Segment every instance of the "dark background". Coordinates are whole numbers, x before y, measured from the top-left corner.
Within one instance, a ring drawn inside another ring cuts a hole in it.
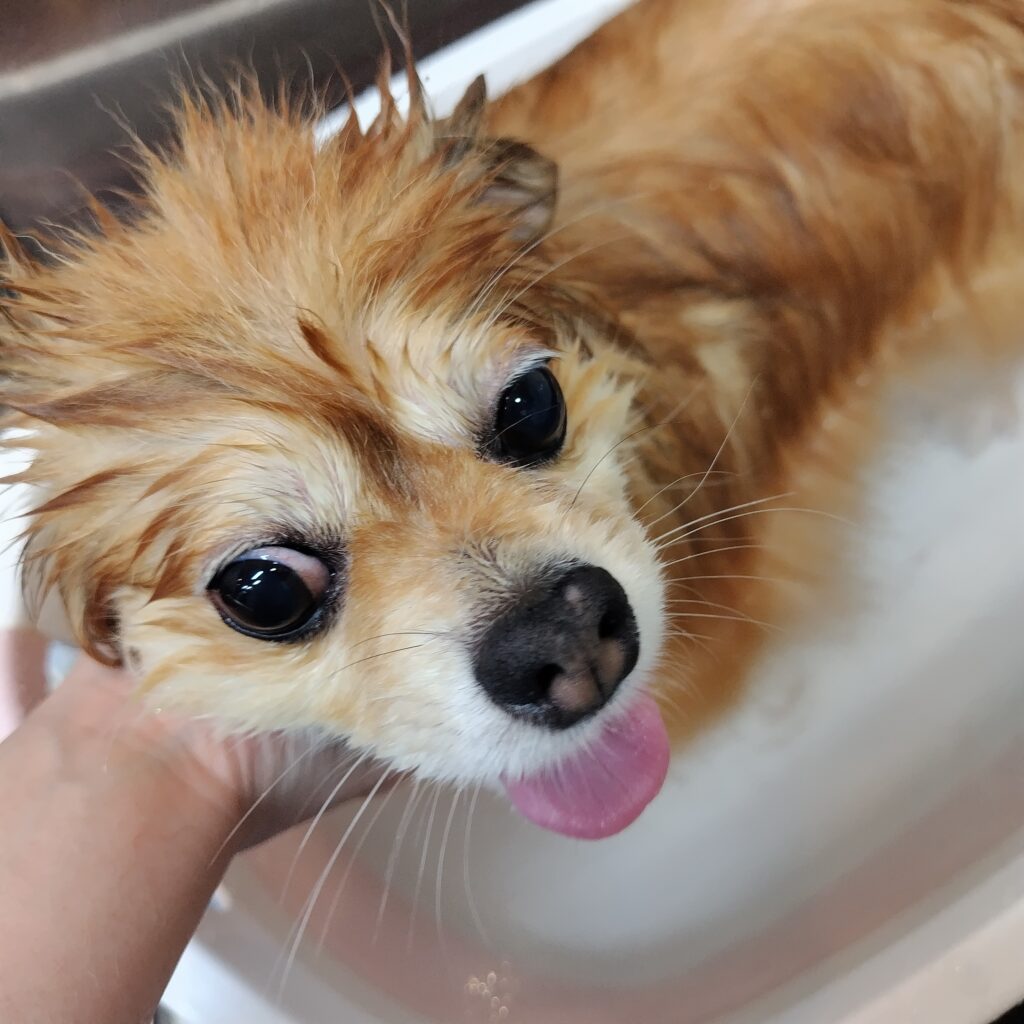
[[[182,75],[201,71],[217,84],[243,67],[254,69],[265,91],[274,92],[283,80],[296,91],[324,90],[338,103],[344,96],[338,69],[343,69],[357,91],[372,81],[383,49],[379,23],[385,20],[379,0],[0,0],[0,217],[16,230],[72,221],[83,210],[82,188],[98,193],[131,185],[122,154],[129,139],[124,122],[147,141],[158,141],[167,129],[166,105]],[[404,5],[416,56],[421,57],[520,6],[525,0],[408,0]],[[402,0],[390,4],[402,16]]]

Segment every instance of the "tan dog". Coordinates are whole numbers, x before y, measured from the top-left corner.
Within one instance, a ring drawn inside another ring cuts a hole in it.
[[[703,696],[685,707],[690,730],[730,699],[756,634],[746,620],[782,615],[780,595],[759,581],[787,564],[814,565],[825,536],[782,508],[839,508],[848,461],[868,433],[851,386],[871,367],[892,374],[910,354],[953,344],[996,354],[1024,288],[1020,169],[1024,155],[1024,3],[1008,0],[645,0],[600,30],[560,64],[489,108],[477,84],[449,120],[433,121],[416,90],[405,120],[390,101],[365,133],[353,122],[318,150],[308,119],[237,94],[224,102],[182,101],[179,146],[169,155],[142,154],[147,194],[131,226],[100,215],[103,231],[37,266],[8,238],[1,397],[37,455],[25,478],[46,490],[30,527],[28,565],[61,594],[80,644],[99,658],[128,663],[155,704],[251,730],[315,727],[433,778],[503,784],[523,814],[575,836],[605,836],[633,821],[663,781],[668,740],[647,690],[671,702],[684,683]]]

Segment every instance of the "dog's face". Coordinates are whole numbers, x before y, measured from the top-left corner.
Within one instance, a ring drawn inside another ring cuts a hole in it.
[[[56,585],[84,645],[130,664],[156,704],[254,729],[320,726],[409,769],[462,782],[514,778],[565,758],[597,735],[644,678],[660,650],[663,598],[656,555],[631,513],[627,487],[634,364],[602,342],[583,305],[559,289],[539,243],[553,204],[554,170],[527,148],[478,139],[474,123],[481,97],[472,95],[449,122],[388,119],[363,136],[351,129],[318,151],[306,127],[255,107],[239,118],[190,106],[182,117],[182,147],[169,161],[149,160],[146,211],[132,228],[116,226],[53,270],[13,262],[5,342],[10,373],[4,395],[39,450],[31,476],[45,488],[28,554]]]

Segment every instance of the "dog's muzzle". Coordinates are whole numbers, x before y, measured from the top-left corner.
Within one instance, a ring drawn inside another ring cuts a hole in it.
[[[593,565],[576,566],[553,580],[546,578],[528,590],[486,629],[475,658],[476,679],[494,702],[514,714],[554,729],[565,729],[604,707],[635,665],[639,654],[639,636],[635,617],[622,585],[608,572]]]

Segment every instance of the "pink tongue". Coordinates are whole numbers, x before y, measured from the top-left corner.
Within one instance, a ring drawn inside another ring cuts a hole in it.
[[[618,833],[633,822],[661,789],[669,763],[669,744],[666,730],[655,702],[647,695],[632,698],[628,711],[611,721],[589,746],[571,758],[536,776],[514,781],[504,780],[505,789],[513,805],[523,817],[540,826],[568,836],[586,839],[599,839]]]

